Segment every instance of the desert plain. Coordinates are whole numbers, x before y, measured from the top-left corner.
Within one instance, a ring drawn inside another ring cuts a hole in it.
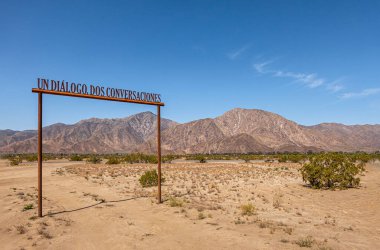
[[[138,180],[145,171],[157,168],[152,164],[127,164],[111,165],[55,160],[43,162],[43,218],[37,218],[37,163],[23,163],[18,166],[10,166],[7,160],[0,160],[0,235],[1,249],[308,249],[380,249],[380,162],[366,164],[366,171],[361,177],[360,188],[333,191],[312,189],[305,185],[298,170],[302,166],[294,163],[240,162],[211,162],[207,163],[181,162],[161,165],[164,179],[162,190],[163,204],[157,204],[157,187],[142,188]]]

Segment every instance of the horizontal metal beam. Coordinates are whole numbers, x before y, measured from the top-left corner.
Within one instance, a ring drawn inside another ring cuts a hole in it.
[[[121,102],[125,102],[138,104],[142,104],[160,106],[165,106],[165,104],[161,102],[151,102],[136,100],[127,99],[121,98],[117,98],[102,96],[98,96],[86,94],[82,94],[65,92],[53,91],[49,90],[45,90],[37,88],[33,88],[32,91],[34,93],[39,93],[57,95],[75,97],[87,98],[92,99],[104,100]]]

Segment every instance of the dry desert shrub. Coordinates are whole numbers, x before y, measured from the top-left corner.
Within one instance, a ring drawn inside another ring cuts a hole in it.
[[[22,158],[18,157],[13,157],[15,158],[10,158],[9,161],[11,166],[16,166],[20,164],[21,162],[22,164]]]
[[[283,195],[279,192],[276,192],[273,197],[273,207],[275,208],[279,208],[281,205],[282,201],[281,199]]]
[[[99,195],[95,194],[87,193],[83,193],[83,196],[87,197],[91,197],[93,200],[104,203],[106,200],[102,198],[99,198]]]
[[[106,163],[107,164],[112,165],[116,164],[120,164],[121,162],[119,158],[115,157],[111,157],[111,159],[110,157]]]
[[[289,240],[285,239],[281,239],[280,242],[285,243],[289,243]]]
[[[170,197],[169,201],[169,205],[172,207],[182,207],[183,205],[183,201],[178,199],[174,197]]]
[[[16,226],[16,230],[17,230],[19,234],[24,234],[28,231],[27,230],[23,225],[18,225],[20,226]]]
[[[206,216],[201,212],[199,212],[198,217],[199,220],[202,220],[206,218]]]
[[[244,205],[243,204],[240,208],[241,210],[241,214],[244,216],[250,216],[255,214],[256,210],[256,209],[252,203],[249,203]]]
[[[312,236],[306,236],[308,237],[300,238],[299,239],[295,241],[295,245],[296,244],[301,247],[311,248],[315,241]]]
[[[267,228],[271,227],[271,223],[270,222],[265,220],[261,220],[260,222],[259,220],[259,227],[262,228]]]
[[[286,233],[290,235],[293,233],[293,228],[287,227],[283,229],[285,233]]]
[[[95,155],[91,156],[85,161],[88,163],[97,164],[101,162],[102,160],[101,158]]]
[[[38,232],[38,234],[42,236],[47,239],[52,239],[53,237],[50,233],[43,229],[39,229]]]
[[[71,155],[69,159],[71,161],[82,161],[83,160],[83,156],[76,154],[72,155]]]

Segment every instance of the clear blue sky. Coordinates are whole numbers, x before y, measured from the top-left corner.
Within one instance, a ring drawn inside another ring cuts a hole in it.
[[[323,0],[307,1],[302,0],[276,1],[106,1],[13,1],[1,0],[0,5],[0,112],[1,116],[0,129],[34,129],[37,125],[37,95],[30,92],[38,77],[160,93],[166,105],[162,111],[164,117],[180,122],[209,117],[215,117],[234,107],[261,109],[271,111],[304,125],[311,125],[323,122],[336,122],[348,124],[380,124],[380,1]],[[149,106],[52,96],[44,96],[44,125],[60,122],[69,123],[92,117],[108,118],[123,117],[142,111],[155,111],[154,107]]]

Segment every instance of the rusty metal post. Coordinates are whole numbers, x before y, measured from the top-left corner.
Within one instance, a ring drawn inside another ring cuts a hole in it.
[[[38,93],[38,147],[38,196],[38,216],[42,218],[42,159],[42,110],[42,93]]]
[[[161,195],[161,120],[160,107],[161,106],[157,105],[157,150],[158,168],[158,203],[160,203],[162,202]]]

